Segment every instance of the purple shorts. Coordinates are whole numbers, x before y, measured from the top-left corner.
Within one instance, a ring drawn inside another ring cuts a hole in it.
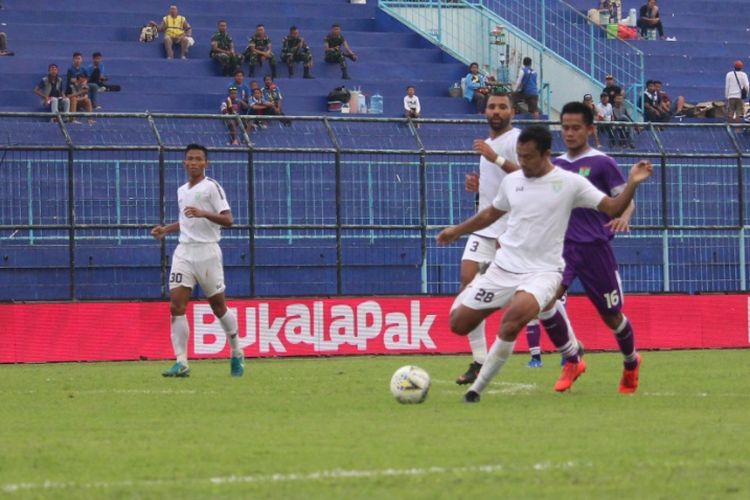
[[[617,264],[610,243],[578,243],[565,241],[563,255],[566,265],[563,275],[562,286],[567,290],[576,278],[580,279],[582,285],[587,295],[600,314],[613,315],[621,311],[624,298]]]

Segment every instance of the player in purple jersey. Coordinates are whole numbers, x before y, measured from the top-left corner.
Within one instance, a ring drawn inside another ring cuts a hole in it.
[[[629,231],[629,222],[635,207],[632,202],[627,210],[618,218],[612,218],[601,212],[585,208],[577,208],[572,211],[565,238],[563,256],[566,263],[560,294],[564,294],[575,279],[579,278],[587,295],[605,323],[613,332],[624,359],[624,371],[620,382],[619,391],[626,394],[636,392],[638,385],[638,378],[641,359],[635,348],[634,334],[631,324],[622,312],[623,296],[618,268],[610,242],[616,232]],[[590,108],[579,102],[572,102],[564,105],[561,116],[563,138],[568,152],[552,161],[557,166],[585,177],[602,192],[614,197],[623,191],[626,181],[614,159],[589,146],[588,136],[593,133],[593,114]]]

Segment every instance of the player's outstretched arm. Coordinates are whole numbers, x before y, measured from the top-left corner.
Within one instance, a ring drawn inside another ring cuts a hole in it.
[[[611,217],[620,217],[625,211],[633,200],[638,185],[643,182],[651,176],[653,172],[653,167],[650,161],[646,160],[641,160],[632,166],[625,189],[617,196],[613,198],[608,196],[604,197],[597,207],[598,210],[605,213]]]
[[[632,201],[628,206],[624,212],[620,217],[611,219],[605,226],[614,232],[630,232],[630,221],[635,210],[635,203],[636,202]]]
[[[493,205],[484,209],[465,221],[458,225],[446,228],[437,235],[436,240],[439,245],[445,245],[455,241],[465,234],[469,234],[484,228],[490,225],[503,216],[507,212],[497,209]]]

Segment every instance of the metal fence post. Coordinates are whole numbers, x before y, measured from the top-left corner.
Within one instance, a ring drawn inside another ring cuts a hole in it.
[[[341,295],[343,290],[342,235],[342,222],[341,177],[341,149],[334,131],[328,119],[324,116],[323,121],[330,139],[335,149],[335,214],[336,248],[336,285],[337,295]]]

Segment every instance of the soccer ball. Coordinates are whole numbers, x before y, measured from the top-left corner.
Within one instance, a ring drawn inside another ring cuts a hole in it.
[[[397,401],[403,404],[411,404],[422,403],[427,398],[431,383],[429,374],[424,370],[416,366],[407,365],[400,368],[394,373],[391,379],[390,386],[391,392]]]

